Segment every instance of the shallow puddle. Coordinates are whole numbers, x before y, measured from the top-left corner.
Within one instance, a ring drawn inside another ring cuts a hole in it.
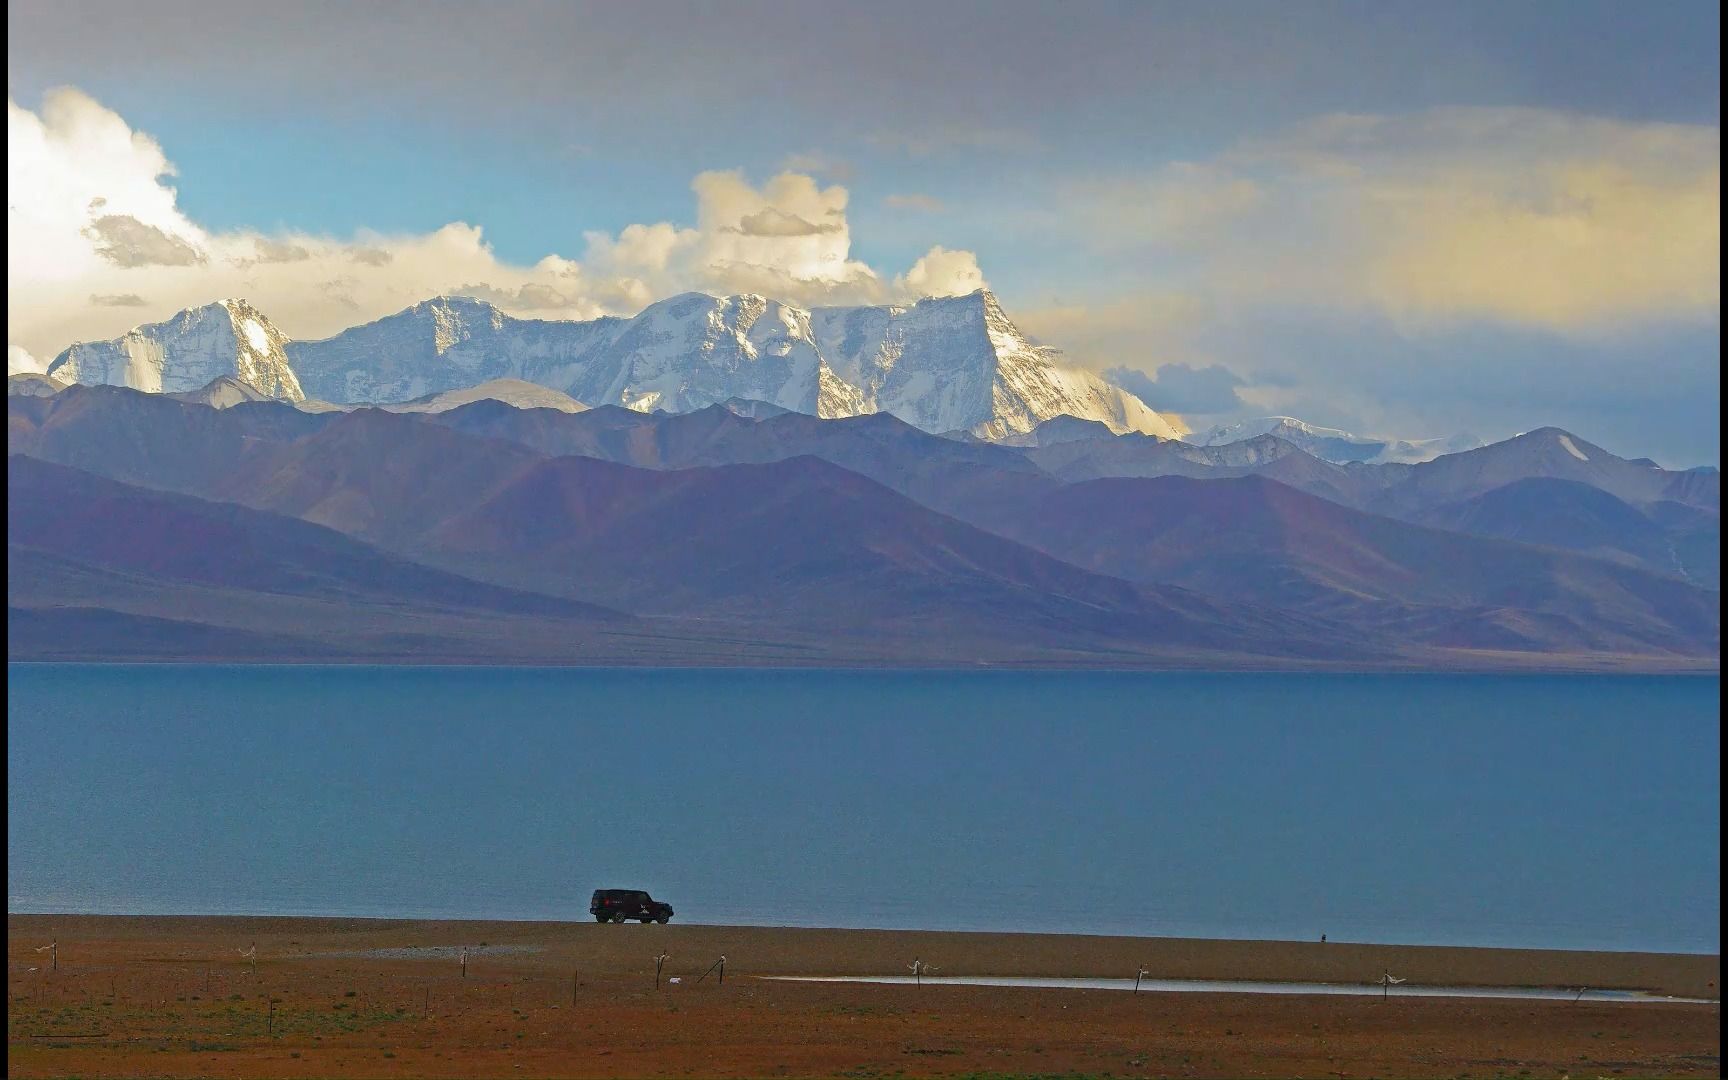
[[[1377,984],[1170,979],[1141,979],[1138,986],[1140,992],[1238,993],[1353,996],[1480,998],[1609,1002],[1707,1002],[1703,999],[1659,996],[1638,991],[1525,987],[1423,986],[1406,983],[1385,987]],[[1089,989],[1135,991],[1135,979],[968,976],[924,976],[921,984]],[[918,983],[912,976],[767,976],[782,981],[837,982],[906,985]]]

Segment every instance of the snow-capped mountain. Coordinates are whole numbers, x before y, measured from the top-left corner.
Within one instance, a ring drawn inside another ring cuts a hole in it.
[[[436,297],[392,315],[321,340],[291,342],[288,357],[310,397],[334,403],[401,403],[504,378],[523,379],[566,392],[569,387],[546,381],[544,376],[612,337],[626,320],[609,318],[588,322],[527,320],[510,317],[484,301],[458,297]]]
[[[756,295],[717,297],[691,292],[654,303],[633,318],[605,318],[584,322],[516,319],[475,298],[440,297],[319,341],[290,341],[244,301],[222,301],[131,332],[113,342],[72,345],[49,369],[59,378],[163,392],[195,392],[225,374],[272,397],[349,404],[417,403],[505,379],[531,383],[590,406],[609,404],[644,411],[686,412],[743,399],[826,418],[887,412],[929,432],[967,430],[989,439],[1029,431],[1043,421],[1063,414],[1102,423],[1113,432],[1136,432],[1174,439],[1180,432],[1137,397],[1090,372],[1066,365],[1057,350],[1029,342],[986,290],[966,296],[924,299],[912,305],[802,309]]]
[[[324,340],[291,343],[287,353],[309,396],[338,402],[401,402],[500,378],[518,378],[562,392],[591,406],[611,403],[642,411],[685,412],[741,398],[827,418],[887,411],[929,432],[967,429],[998,435],[1029,430],[1042,420],[1067,413],[1105,423],[1114,431],[1137,431],[1175,438],[1175,429],[1139,399],[1091,373],[1064,365],[1057,350],[1031,344],[1008,319],[991,293],[980,291],[964,297],[931,298],[906,306],[801,309],[756,295],[721,297],[689,292],[655,303],[633,318],[567,322],[516,319],[479,300],[441,297]]]
[[[966,429],[986,439],[1027,432],[1045,420],[1064,415],[1100,421],[1116,432],[1132,431],[1174,439],[1179,432],[1132,394],[1092,373],[1064,364],[1059,350],[1032,344],[1007,317],[992,294],[982,290],[963,297],[925,299],[909,307],[817,308],[809,314],[817,345],[833,376],[824,382],[821,415],[850,415],[861,412],[888,412],[924,430],[938,433]]]
[[[1251,419],[1186,436],[1186,441],[1201,446],[1219,446],[1268,435],[1282,439],[1323,460],[1339,464],[1355,462],[1384,463],[1420,463],[1444,455],[1477,448],[1485,444],[1478,437],[1467,434],[1420,440],[1360,436],[1338,429],[1313,425],[1291,417],[1274,416]]]
[[[230,299],[183,311],[165,322],[140,326],[111,341],[74,344],[60,354],[48,368],[48,374],[64,381],[125,386],[149,392],[176,393],[200,391],[218,377],[228,375],[269,397],[297,401],[306,396],[283,348],[290,340],[245,300]]]

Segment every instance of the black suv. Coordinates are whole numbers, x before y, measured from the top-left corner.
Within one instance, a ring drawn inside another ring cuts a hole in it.
[[[652,899],[647,892],[637,890],[601,889],[594,892],[591,900],[590,911],[600,923],[612,922],[622,923],[631,919],[635,919],[645,924],[650,922],[667,923],[674,913],[669,905]]]

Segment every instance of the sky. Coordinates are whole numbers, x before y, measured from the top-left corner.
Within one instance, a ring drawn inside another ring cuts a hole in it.
[[[1682,467],[1719,461],[1719,12],[1708,3],[1064,3],[394,4],[102,3],[9,3],[9,369],[39,368],[72,341],[106,337],[222,296],[246,296],[292,337],[321,337],[443,292],[482,296],[516,315],[553,319],[629,313],[676,291],[759,292],[798,304],[895,302],[990,287],[1022,328],[1197,428],[1275,413],[1360,432],[1416,438],[1466,431],[1491,439],[1553,423],[1620,453]]]

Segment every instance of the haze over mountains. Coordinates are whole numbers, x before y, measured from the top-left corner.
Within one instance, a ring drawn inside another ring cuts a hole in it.
[[[885,413],[826,419],[777,404],[732,398],[681,414],[579,404],[561,393],[526,408],[468,388],[414,406],[308,411],[284,400],[251,400],[229,380],[172,395],[15,377],[9,396],[11,657],[193,657],[627,663],[983,663],[1130,666],[1714,666],[1719,652],[1719,477],[1715,470],[1665,471],[1552,428],[1418,464],[1325,461],[1275,434],[1203,447],[1061,415],[1001,444],[962,433],[934,434]]]

